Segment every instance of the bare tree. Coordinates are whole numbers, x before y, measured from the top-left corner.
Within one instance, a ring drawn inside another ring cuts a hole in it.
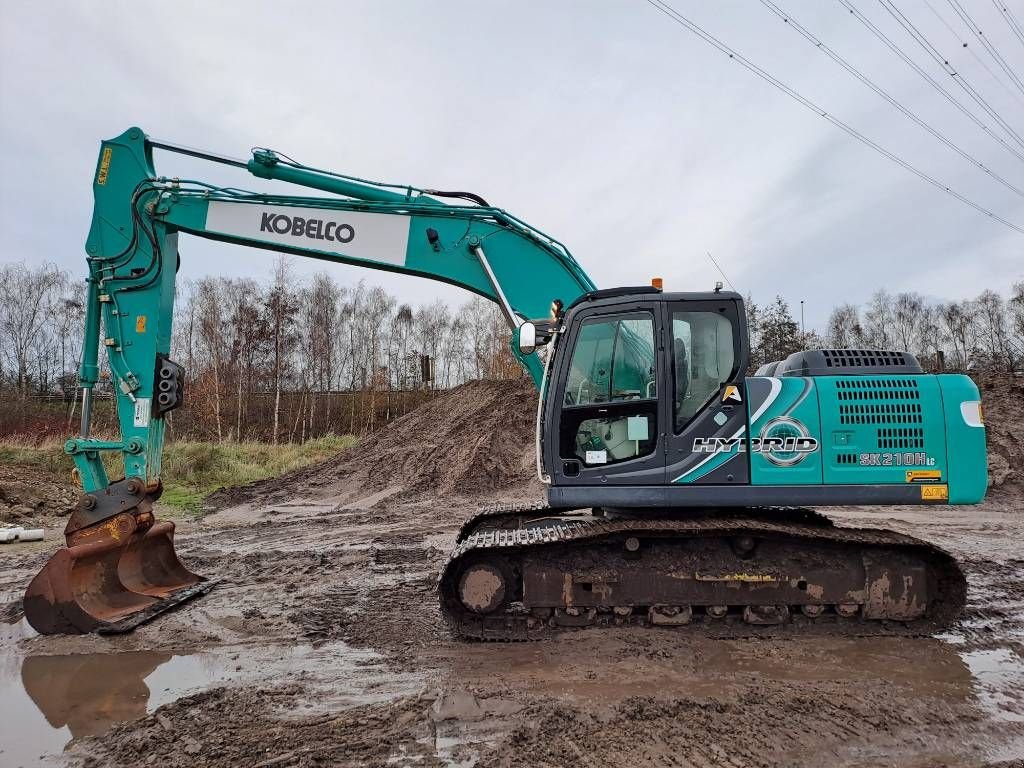
[[[898,293],[894,298],[892,311],[893,343],[901,350],[909,351],[917,348],[919,339],[918,335],[924,321],[925,311],[925,301],[918,293]]]
[[[14,369],[19,398],[23,401],[27,398],[30,378],[30,368],[39,358],[32,353],[37,351],[45,325],[53,315],[54,302],[59,301],[59,294],[64,278],[61,272],[52,264],[42,264],[33,268],[23,262],[0,266],[0,331],[7,342],[2,347]]]
[[[833,309],[829,317],[826,333],[826,340],[831,347],[841,349],[855,348],[862,344],[863,331],[861,326],[859,309],[855,305],[847,303],[839,305]]]
[[[939,314],[944,332],[952,348],[952,362],[954,367],[960,370],[965,370],[970,366],[972,353],[975,348],[975,317],[976,309],[972,302],[966,301],[960,303],[956,302],[940,305]]]
[[[318,273],[313,279],[309,288],[302,292],[301,301],[302,326],[301,331],[304,364],[300,367],[309,386],[308,415],[305,422],[311,435],[315,433],[317,393],[330,391],[335,363],[336,348],[333,338],[338,331],[340,306],[343,295],[341,288],[325,273]],[[327,409],[331,401],[327,400]]]
[[[280,435],[281,395],[289,357],[293,341],[294,314],[298,304],[291,283],[292,271],[289,259],[283,254],[276,260],[273,282],[266,304],[273,344],[273,375],[274,397],[272,442],[277,445]]]
[[[228,349],[225,344],[227,333],[226,323],[222,313],[221,297],[224,292],[221,282],[211,278],[204,278],[197,283],[195,292],[192,298],[197,306],[198,326],[198,340],[204,355],[205,368],[212,374],[212,398],[214,422],[218,441],[223,441],[222,396],[222,382]]]
[[[893,342],[893,310],[891,297],[884,289],[875,292],[872,296],[864,313],[863,332],[863,340],[872,347],[879,349],[889,349]]]
[[[1005,304],[1001,296],[991,290],[984,290],[976,300],[979,335],[983,352],[993,369],[1008,369],[1012,364],[1008,348],[1009,337]]]
[[[1010,298],[1006,305],[1009,316],[1009,331],[1012,339],[1011,350],[1014,356],[1014,361],[1011,367],[1014,371],[1024,369],[1024,328],[1024,280],[1013,284]]]

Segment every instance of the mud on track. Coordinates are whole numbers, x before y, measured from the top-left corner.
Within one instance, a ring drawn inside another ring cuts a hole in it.
[[[0,551],[0,666],[0,765],[32,765],[46,752],[51,762],[77,765],[242,766],[382,765],[581,766],[1007,766],[1024,764],[1024,512],[1013,483],[1006,483],[981,507],[822,510],[842,524],[888,527],[936,542],[962,560],[970,585],[966,617],[951,631],[937,638],[821,638],[708,640],[690,628],[568,633],[538,644],[464,644],[449,638],[437,611],[435,580],[460,524],[476,510],[482,494],[462,497],[412,483],[414,490],[369,477],[367,453],[238,497],[202,522],[179,525],[180,555],[195,571],[224,579],[211,594],[124,637],[34,637],[18,622],[17,596],[54,545]],[[526,498],[537,491],[511,463],[465,449],[472,461],[490,461],[502,498]],[[420,455],[418,474],[453,456],[439,447]]]

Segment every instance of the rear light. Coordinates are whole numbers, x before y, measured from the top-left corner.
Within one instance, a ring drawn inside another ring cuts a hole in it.
[[[974,427],[983,427],[984,425],[981,401],[965,401],[960,404],[961,413],[966,425]]]

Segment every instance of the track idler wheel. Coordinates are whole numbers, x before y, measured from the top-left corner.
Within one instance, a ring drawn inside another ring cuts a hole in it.
[[[471,566],[464,571],[459,582],[459,597],[464,606],[473,613],[480,614],[487,614],[492,612],[502,605],[506,596],[506,585],[504,576],[498,568],[488,564],[477,564]]]
[[[151,512],[152,498],[148,493],[136,506],[91,524],[81,525],[96,505],[85,503],[74,513],[65,531],[67,547],[58,551],[28,585],[23,601],[26,618],[33,628],[42,634],[117,633],[128,631],[188,599],[208,591],[216,584],[191,572],[178,560],[173,543],[174,524],[169,521],[155,521]]]

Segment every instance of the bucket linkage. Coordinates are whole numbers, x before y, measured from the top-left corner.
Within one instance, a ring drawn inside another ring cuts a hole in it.
[[[82,496],[65,529],[67,547],[58,551],[28,585],[24,598],[24,612],[30,625],[42,634],[72,634],[87,633],[114,634],[126,632],[191,598],[208,592],[216,583],[192,573],[178,559],[173,545],[174,523],[154,520],[152,507],[162,490],[158,482],[150,489],[137,477],[112,482],[106,489]]]

